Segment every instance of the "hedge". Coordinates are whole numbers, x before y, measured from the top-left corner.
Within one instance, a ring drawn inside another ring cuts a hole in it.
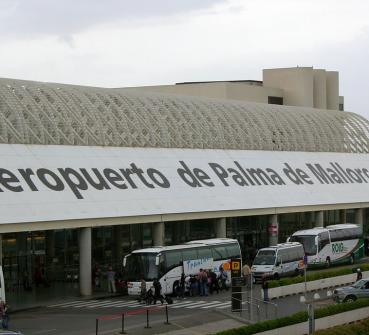
[[[349,324],[340,326],[336,326],[331,328],[325,329],[318,331],[315,332],[316,335],[365,335],[369,334],[369,319],[364,319],[353,324]]]
[[[308,315],[307,311],[302,311],[289,316],[280,318],[272,320],[269,320],[246,326],[240,328],[232,329],[220,332],[215,335],[250,335],[265,331],[266,331],[308,321]],[[315,317],[316,319],[336,314],[369,306],[369,299],[362,299],[356,301],[352,303],[336,304],[321,308],[315,310]]]
[[[334,270],[334,269],[327,271],[318,271],[310,273],[307,273],[307,281],[311,281],[340,276],[350,274],[352,274],[354,270],[351,268],[344,268],[342,269],[338,269]],[[269,280],[269,288],[283,286],[300,283],[304,282],[305,280],[304,276],[299,276],[295,277],[287,278],[282,278],[278,280]],[[353,269],[359,268],[363,271],[369,271],[369,264],[360,264]]]

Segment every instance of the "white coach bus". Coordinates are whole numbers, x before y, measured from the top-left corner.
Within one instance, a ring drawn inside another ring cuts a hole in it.
[[[146,282],[147,287],[151,287],[154,279],[158,279],[162,287],[162,293],[167,294],[171,294],[177,290],[182,272],[187,276],[197,274],[200,269],[210,269],[218,275],[221,267],[233,258],[241,258],[241,253],[238,241],[234,239],[222,238],[212,239],[192,241],[185,244],[161,247],[155,247],[136,250],[123,258],[123,277],[127,282],[129,295],[140,295],[140,282],[143,278]],[[230,274],[228,274],[228,282],[230,279]]]
[[[356,224],[339,224],[325,227],[317,227],[312,229],[302,230],[296,232],[287,240],[291,242],[300,242],[304,247],[304,251],[307,256],[308,266],[324,266],[328,267],[334,264],[345,263],[353,263],[364,255],[364,245],[361,230]]]

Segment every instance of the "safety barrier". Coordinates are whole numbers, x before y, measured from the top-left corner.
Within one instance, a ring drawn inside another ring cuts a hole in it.
[[[126,330],[125,329],[125,317],[130,316],[142,314],[146,314],[146,326],[143,328],[151,328],[150,323],[150,319],[149,317],[151,312],[157,312],[161,310],[165,310],[165,320],[164,324],[169,325],[169,323],[168,305],[164,305],[166,306],[148,307],[124,312],[117,314],[103,316],[96,318],[96,335],[98,335],[100,322],[105,321],[109,321],[114,320],[121,319],[121,329],[120,334],[127,334]]]

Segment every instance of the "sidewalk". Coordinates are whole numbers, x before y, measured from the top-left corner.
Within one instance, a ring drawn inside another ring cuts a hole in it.
[[[79,291],[79,286],[77,282],[54,282],[48,287],[41,286],[37,288],[35,287],[30,291],[26,291],[21,287],[6,292],[6,299],[13,312],[55,304],[76,300],[81,300],[102,299],[107,297],[118,296],[118,294],[110,294],[105,290],[103,288],[87,297],[81,297]]]

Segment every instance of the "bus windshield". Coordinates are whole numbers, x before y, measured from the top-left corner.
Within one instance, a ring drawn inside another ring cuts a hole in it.
[[[305,254],[309,256],[316,255],[317,251],[316,240],[315,241],[316,236],[314,235],[295,235],[291,236],[289,241],[292,242],[299,242],[303,245]]]
[[[275,263],[275,251],[273,250],[260,250],[254,260],[253,265],[274,265]]]
[[[151,281],[158,278],[158,266],[154,263],[156,263],[156,259],[157,253],[133,253],[126,258],[126,264],[123,270],[123,276],[125,280],[136,281],[142,279],[146,281]]]

